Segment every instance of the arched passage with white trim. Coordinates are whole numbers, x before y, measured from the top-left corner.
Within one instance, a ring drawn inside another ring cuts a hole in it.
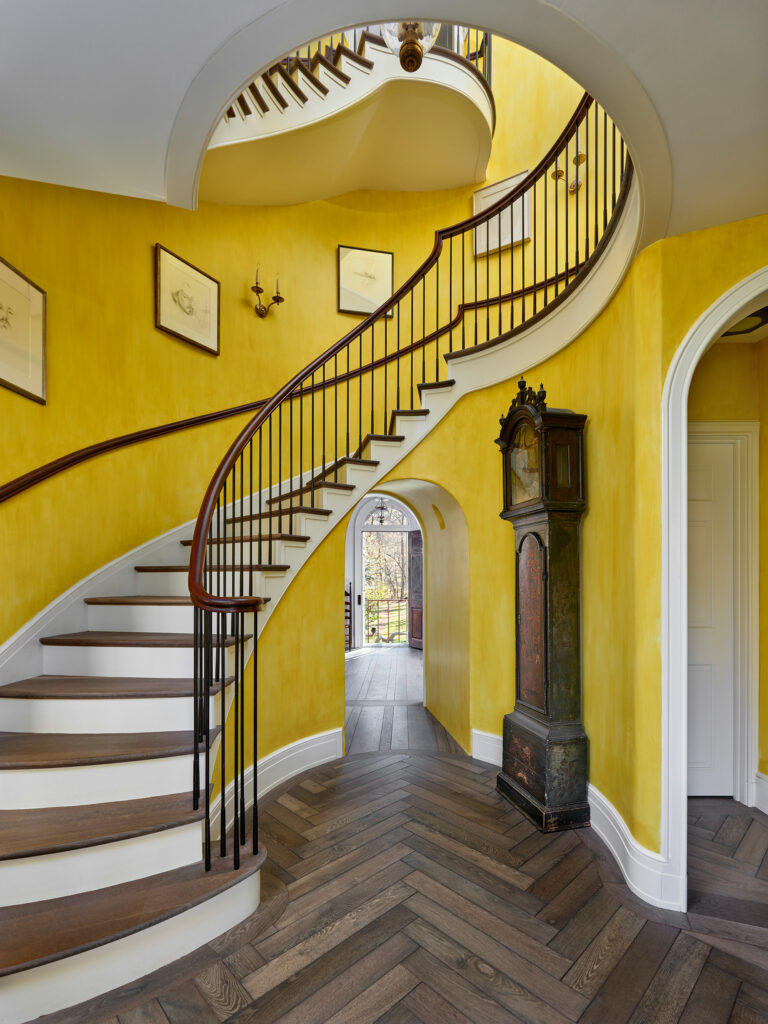
[[[714,340],[754,309],[768,303],[768,267],[764,267],[739,282],[717,299],[699,318],[686,335],[674,356],[667,374],[662,395],[662,689],[661,845],[660,858],[663,868],[658,903],[685,911],[687,904],[687,830],[688,616],[688,518],[687,514],[688,398],[692,377],[701,357]]]

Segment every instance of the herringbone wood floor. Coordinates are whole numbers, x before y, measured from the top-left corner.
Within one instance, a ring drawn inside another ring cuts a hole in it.
[[[543,836],[494,791],[496,769],[459,755],[406,752],[349,757],[298,777],[265,800],[260,820],[270,855],[263,904],[254,919],[174,965],[125,989],[48,1020],[132,1024],[194,1024],[208,1022],[323,1024],[385,1024],[467,1024],[598,1022],[602,1024],[757,1022],[768,1020],[768,948],[692,931],[686,916],[648,910],[628,893],[599,840],[588,830]]]

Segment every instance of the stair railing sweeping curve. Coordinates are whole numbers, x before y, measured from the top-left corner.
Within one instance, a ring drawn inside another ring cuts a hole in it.
[[[227,853],[227,807],[232,807],[234,865],[246,840],[246,714],[253,743],[253,844],[257,850],[256,758],[257,617],[266,600],[261,594],[265,574],[288,571],[280,558],[283,543],[293,536],[297,517],[330,515],[318,499],[323,492],[354,490],[344,479],[347,466],[375,466],[365,452],[371,442],[393,436],[397,415],[419,415],[416,403],[423,391],[447,383],[441,373],[446,361],[508,339],[550,313],[584,278],[600,256],[618,222],[629,190],[633,168],[623,140],[605,110],[586,93],[555,143],[526,177],[486,210],[437,233],[430,255],[393,295],[270,398],[233,441],[207,488],[196,524],[191,550],[189,588],[195,611],[195,729],[205,761],[203,767],[195,745],[193,790],[197,807],[201,778],[209,782],[209,697],[212,683],[234,675],[232,686],[221,685],[222,722],[230,699],[234,734],[220,733],[219,840],[221,856]],[[253,683],[246,706],[245,669],[253,640]],[[211,811],[206,800],[206,866],[211,861]]]

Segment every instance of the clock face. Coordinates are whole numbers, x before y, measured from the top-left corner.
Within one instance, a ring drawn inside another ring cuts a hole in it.
[[[509,505],[517,505],[540,497],[541,492],[540,475],[540,450],[539,437],[530,423],[522,423],[515,432],[509,452]]]

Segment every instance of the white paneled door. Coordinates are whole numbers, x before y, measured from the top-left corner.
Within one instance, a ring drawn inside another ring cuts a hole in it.
[[[734,448],[731,444],[697,440],[691,437],[688,448],[688,795],[734,795]]]

